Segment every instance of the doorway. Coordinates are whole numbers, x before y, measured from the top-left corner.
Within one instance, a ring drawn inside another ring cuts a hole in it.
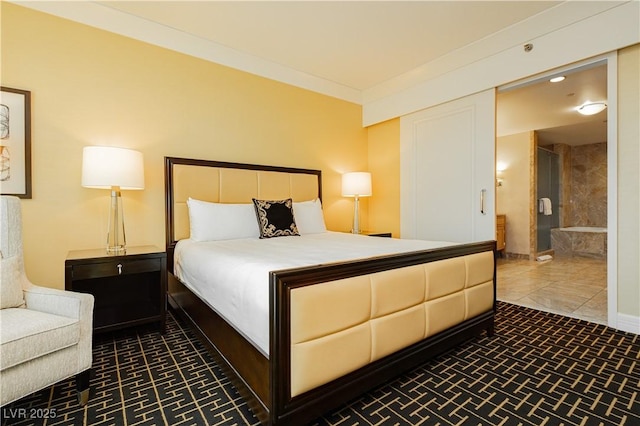
[[[575,145],[604,144],[607,155],[604,160],[606,166],[598,170],[590,170],[585,173],[605,174],[608,178],[605,182],[604,196],[605,202],[600,204],[597,210],[606,212],[604,218],[605,224],[597,227],[607,229],[610,233],[599,236],[610,247],[615,247],[615,208],[616,190],[615,186],[616,152],[615,128],[610,128],[615,121],[615,55],[606,58],[559,70],[499,89],[497,100],[497,163],[507,163],[507,170],[498,170],[498,190],[496,194],[498,213],[507,213],[507,258],[519,260],[528,259],[531,267],[543,266],[544,262],[536,262],[539,253],[552,253],[558,236],[556,230],[572,226],[594,226],[593,223],[570,223],[582,219],[570,215],[575,199],[567,194],[572,194],[571,182],[567,175],[575,165],[571,166],[572,135],[583,140]],[[521,214],[509,220],[509,211],[501,211],[501,205],[509,207],[509,203],[501,203],[501,197],[514,191],[508,186],[518,180],[510,178],[508,171],[509,158],[504,158],[500,143],[501,137],[510,135],[504,129],[509,129],[515,134],[521,131],[523,141],[529,145],[519,151],[530,156],[528,160],[520,160],[520,164],[531,165],[529,188],[524,188],[519,192],[530,192],[528,218]],[[604,270],[604,307],[606,320],[602,322],[615,326],[617,283],[614,254],[606,254],[601,263]],[[590,118],[577,117],[574,123],[562,123],[562,114],[576,113],[574,107],[567,107],[573,102],[576,106],[582,96],[607,100],[613,107]],[[567,82],[581,80],[586,94],[582,94],[576,86],[568,85],[562,90],[557,90],[560,86],[549,83],[550,77],[564,75]],[[511,103],[521,89],[525,94],[523,102],[529,110],[505,111],[505,97]],[[530,96],[547,95],[552,91],[558,91],[556,98],[547,99],[542,105]],[[563,256],[563,267],[579,275],[582,268],[569,266],[572,258]],[[551,200],[552,214],[545,215],[540,201],[543,197]],[[529,127],[519,128],[504,121],[515,121],[528,119]],[[572,209],[584,214],[593,209],[592,204]],[[586,193],[591,202],[597,198],[587,189]],[[587,150],[580,148],[575,151],[579,157]],[[564,284],[570,278],[559,278],[557,283]],[[597,140],[588,139],[598,134],[602,136]],[[573,188],[573,190],[585,193],[584,188]],[[569,238],[573,234],[561,235],[559,238]],[[530,110],[536,104],[539,110]],[[560,263],[557,256],[552,262]],[[603,92],[598,96],[598,86]],[[559,117],[553,117],[554,110]],[[528,244],[521,243],[528,238]],[[512,252],[513,247],[520,250]]]

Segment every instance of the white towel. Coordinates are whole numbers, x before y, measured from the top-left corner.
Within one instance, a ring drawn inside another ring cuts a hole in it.
[[[540,201],[540,207],[539,211],[544,215],[552,215],[552,204],[550,199],[548,198],[541,198]]]

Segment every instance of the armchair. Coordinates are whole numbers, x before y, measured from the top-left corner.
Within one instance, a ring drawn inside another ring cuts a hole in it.
[[[92,360],[92,327],[94,298],[90,295],[37,286],[28,281],[24,269],[20,201],[17,197],[1,196],[0,202],[0,402],[2,406],[75,375],[79,404],[84,405],[88,402],[90,371]]]

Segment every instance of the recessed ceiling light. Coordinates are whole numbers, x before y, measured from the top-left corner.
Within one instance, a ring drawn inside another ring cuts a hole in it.
[[[586,115],[593,115],[598,113],[606,109],[607,105],[605,102],[592,102],[588,101],[575,109],[581,114]]]
[[[556,76],[558,77],[554,77],[549,80],[550,82],[555,83],[563,81],[566,77],[564,76]]]

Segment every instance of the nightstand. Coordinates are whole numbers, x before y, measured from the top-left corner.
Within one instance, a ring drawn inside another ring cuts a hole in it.
[[[379,233],[375,232],[368,232],[367,231],[360,233],[363,235],[379,237],[385,237],[390,238],[392,237],[392,233],[390,232],[383,232]]]
[[[94,333],[104,332],[151,322],[159,322],[163,334],[166,326],[166,301],[167,285],[165,252],[154,246],[141,246],[137,247],[128,247],[125,254],[109,254],[103,249],[70,251],[65,262],[65,289],[95,295],[93,324]]]

